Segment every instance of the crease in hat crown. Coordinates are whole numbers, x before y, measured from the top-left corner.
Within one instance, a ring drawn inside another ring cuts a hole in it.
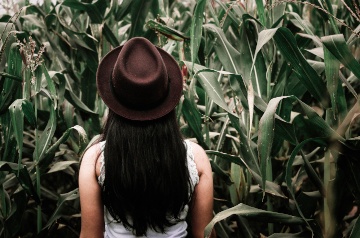
[[[177,104],[181,96],[182,88],[182,77],[180,69],[174,58],[165,51],[158,47],[154,46],[151,42],[144,38],[140,37],[136,37],[129,40],[122,46],[116,48],[109,52],[102,60],[99,65],[97,72],[97,86],[100,95],[106,105],[117,114],[126,118],[133,120],[150,120],[158,118],[170,112]]]

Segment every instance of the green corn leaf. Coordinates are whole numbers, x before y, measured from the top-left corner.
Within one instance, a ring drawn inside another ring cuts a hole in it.
[[[355,224],[351,232],[350,237],[351,238],[356,238],[360,236],[360,221],[359,216],[356,220]]]
[[[314,28],[309,24],[311,23],[307,22],[299,16],[299,14],[295,12],[290,12],[287,14],[295,18],[296,19],[292,22],[297,22],[301,28],[303,28],[307,34],[315,37],[314,40],[314,44],[315,42],[317,46],[321,46],[321,44],[320,40],[313,32],[311,28]]]
[[[250,158],[236,156],[234,155],[230,155],[222,152],[210,150],[206,150],[206,153],[210,155],[215,155],[227,160],[228,161],[232,163],[234,163],[240,166],[245,167],[250,171],[257,173],[259,170],[255,161],[251,160],[248,159]]]
[[[306,223],[304,219],[298,217],[280,213],[267,211],[259,209],[241,203],[231,208],[218,213],[206,227],[205,230],[205,236],[206,238],[210,237],[211,232],[215,224],[220,221],[228,217],[233,215],[237,215],[242,216],[248,218],[253,218],[259,221],[270,222],[268,221],[274,222],[278,222],[288,224],[301,224]]]
[[[246,85],[243,79],[240,75],[237,77],[232,76],[234,75],[229,75],[229,78],[230,86],[233,91],[240,101],[242,106],[247,110],[249,109],[249,107],[246,95],[247,90]],[[257,97],[256,95],[253,96]],[[265,106],[266,108],[266,105]]]
[[[244,191],[245,189],[246,191],[246,186],[245,188],[246,183],[243,170],[240,166],[233,163],[232,162],[230,172],[232,180],[234,183],[229,187],[230,199],[233,204],[238,204],[243,201],[245,200]]]
[[[38,16],[31,14],[27,15],[25,15],[20,17],[20,19],[23,23],[23,27],[25,27],[29,29],[30,30],[35,26],[41,29],[45,29],[45,25],[41,18],[38,17]]]
[[[339,77],[340,63],[332,53],[325,47],[323,47],[324,52],[325,72],[326,77],[327,81],[327,86],[330,96],[332,107],[333,115],[334,119],[338,119],[338,86],[342,86],[339,83]]]
[[[84,48],[88,50],[89,51],[95,52],[95,50],[87,44],[87,40],[91,40],[97,42],[97,41],[93,36],[88,34],[85,32],[78,32],[73,30],[68,26],[64,23],[58,17],[59,23],[62,27],[63,32],[67,34],[68,35],[67,44],[69,44],[74,48],[80,48],[78,49]]]
[[[50,145],[54,135],[56,128],[56,112],[53,106],[50,106],[50,116],[47,124],[39,139],[38,143],[36,143],[36,149],[34,153],[34,158],[35,158],[39,161],[47,154],[45,153]]]
[[[190,36],[191,36],[190,40],[191,56],[191,62],[194,64],[197,58],[198,51],[199,49],[202,36],[202,28],[204,16],[204,12],[207,1],[208,0],[198,0],[195,6],[194,12],[191,24]]]
[[[287,140],[292,144],[296,144],[296,138],[292,125],[283,120],[278,116],[277,115],[275,116],[276,122],[275,120],[277,131],[277,135],[278,135]],[[245,88],[245,84],[242,79],[242,77],[230,77],[230,85],[232,89],[240,99],[243,107],[244,106],[246,109],[246,104],[247,102],[244,95]],[[254,105],[257,110],[259,115],[262,115],[265,111],[267,107],[267,104],[259,97],[255,94],[254,97]],[[232,117],[229,117],[232,119],[232,123],[235,124],[237,123],[237,119]],[[242,133],[239,128],[241,127],[239,126],[237,129],[241,136]],[[248,140],[245,136],[241,139],[241,141]],[[229,75],[232,76],[236,76],[234,75]]]
[[[249,33],[253,31],[244,27],[241,30],[242,36],[248,44],[243,43],[240,52],[248,59],[243,61],[243,72],[245,72],[244,77],[249,77],[252,83],[248,85],[250,90],[252,84],[253,91],[256,92],[259,97],[264,98],[270,98],[270,90],[266,88],[271,80],[271,75],[267,76],[266,71],[270,74],[270,70],[266,68],[263,54],[260,50],[273,36],[277,30],[271,29],[263,31],[257,36],[252,33]],[[255,49],[255,43],[251,39],[256,38],[254,37],[258,37],[258,41]],[[253,105],[251,105],[249,99],[249,108],[253,110]],[[247,23],[254,22],[254,20],[250,21]],[[250,114],[251,118],[254,115]],[[269,48],[273,49],[274,47]]]
[[[311,138],[309,139],[304,141],[296,146],[294,150],[293,150],[289,159],[286,166],[285,177],[285,181],[289,191],[292,198],[295,203],[297,210],[301,217],[304,218],[303,212],[302,211],[298,203],[297,202],[294,189],[292,183],[292,177],[293,173],[292,172],[294,160],[296,156],[303,147],[305,145],[308,143],[314,143],[318,144],[322,146],[326,146],[326,142],[325,144],[323,138]],[[316,178],[317,182],[316,182],[312,179],[315,183],[313,184],[318,184],[318,188],[322,193],[324,188],[320,179]],[[309,177],[313,177],[316,176],[317,178],[317,175],[313,175],[309,174]],[[308,164],[308,161],[304,161],[304,162]]]
[[[14,30],[15,24],[8,22],[0,22],[0,40],[2,44],[1,43],[0,52],[0,62],[3,62],[3,60],[6,60],[10,50],[11,46],[15,41],[16,40],[12,37],[8,37],[11,31]]]
[[[226,184],[230,186],[231,185],[233,184],[233,180],[232,182],[230,175],[222,170],[213,160],[210,160],[211,167],[213,172],[223,180]]]
[[[259,57],[254,57],[255,42],[251,40],[257,37],[257,33],[253,33],[256,28],[257,22],[247,14],[244,14],[243,17],[244,24],[242,24],[240,31],[240,41],[239,51],[242,56],[242,61],[240,65],[242,70],[243,77],[247,83],[247,98],[249,109],[249,121],[248,125],[253,125],[254,111],[254,106],[255,94],[263,99],[268,97],[266,88],[268,80],[266,76],[266,68],[262,51],[259,55]],[[251,129],[248,129],[248,137],[250,138]]]
[[[256,45],[256,41],[252,40],[258,38],[258,42],[263,40],[258,36],[256,31],[258,22],[251,16],[247,14],[243,14],[243,20],[244,24],[240,28],[239,48],[238,49],[241,55],[241,61],[240,66],[242,75],[246,81],[250,86],[250,80],[255,93],[256,92],[259,97],[264,98],[268,98],[267,91],[267,82],[268,80],[266,74],[267,70],[264,58],[263,53],[258,51],[255,57]],[[251,109],[254,107],[249,103],[249,108]]]
[[[116,21],[120,21],[122,19],[128,14],[129,14],[131,6],[132,0],[123,0],[120,5],[117,6],[117,11],[115,12],[115,16],[114,16]],[[109,14],[114,14],[114,13],[110,11]],[[116,4],[118,4],[118,2],[113,2]]]
[[[205,148],[207,148],[202,132],[202,122],[201,115],[196,106],[195,103],[190,100],[186,94],[182,105],[182,112],[190,128],[191,128],[195,135],[200,145],[204,147]]]
[[[329,18],[332,28],[332,30],[337,34],[341,33],[340,32],[334,17],[333,18],[334,12],[332,2],[331,0],[325,0],[326,6],[326,8],[323,7],[323,8],[328,10],[328,11],[331,15],[330,14]]]
[[[265,189],[265,184],[267,176],[267,169],[269,165],[268,159],[269,160],[271,159],[270,155],[271,155],[272,144],[274,139],[275,121],[275,116],[277,108],[281,100],[286,97],[280,97],[271,99],[263,115],[260,120],[259,125],[259,130],[258,149],[260,165],[262,181],[261,187]]]
[[[358,25],[354,31],[348,39],[346,43],[347,43],[348,46],[350,46],[354,44],[355,42],[359,40],[358,34],[360,33],[360,25]]]
[[[66,99],[67,100],[75,107],[78,109],[82,111],[93,115],[97,115],[97,113],[88,108],[72,91],[68,90],[66,90],[64,95]]]
[[[12,126],[14,130],[15,136],[15,138],[17,142],[17,150],[19,154],[18,165],[20,170],[21,165],[23,149],[23,143],[24,123],[24,113],[22,109],[23,100],[21,99],[16,99],[9,107],[9,108],[11,119]]]
[[[40,199],[34,187],[30,176],[28,171],[26,167],[21,164],[20,165],[13,163],[2,161],[0,161],[0,171],[4,171],[15,174],[20,184],[30,197],[31,196],[39,205],[40,203]]]
[[[262,25],[265,26],[266,26],[265,11],[264,5],[262,0],[256,0],[257,10],[259,17],[259,19]]]
[[[237,74],[241,74],[241,69],[239,68],[241,63],[241,56],[240,54],[227,39],[222,29],[211,24],[205,24],[204,27],[211,38],[214,42],[214,48],[225,70],[229,72]]]
[[[149,12],[153,0],[133,0],[131,6],[131,25],[129,35],[129,40],[133,37],[140,36],[142,36],[144,32],[143,28],[145,24],[145,20]]]
[[[240,166],[245,167],[249,170],[255,182],[260,185],[262,181],[261,177],[258,172],[254,172],[259,170],[257,164],[253,163],[255,162],[248,159],[250,158],[236,156],[227,154],[222,152],[209,150],[206,150],[206,153],[210,155],[215,155],[229,162],[236,164]],[[282,192],[280,186],[276,184],[271,181],[266,181],[265,186],[264,192],[265,192],[272,195],[283,198],[287,198],[286,197]]]
[[[324,119],[317,114],[310,106],[298,99],[297,100],[301,108],[307,117],[308,118],[308,122],[311,123],[312,127],[312,132],[313,132],[318,135],[316,136],[319,137],[324,137],[334,139],[341,141],[344,141],[344,138],[343,138],[332,129],[329,124],[326,123]]]
[[[276,110],[278,103],[284,100],[291,105],[293,101],[297,100],[308,120],[308,127],[315,134],[319,137],[344,141],[344,139],[335,132],[314,110],[306,104],[300,100],[293,96],[283,96],[285,97],[274,98],[271,100],[263,115],[260,120],[259,139],[258,143],[260,162],[261,160],[261,174],[263,178],[262,185],[264,185],[266,176],[266,162],[271,152],[271,146],[267,145],[272,143],[271,142],[274,135],[274,120],[276,116]],[[314,171],[309,163],[307,163],[307,170],[309,175],[315,184],[318,184],[320,187],[321,181]]]
[[[192,130],[200,145],[207,147],[206,143],[203,136],[202,129],[203,128],[201,114],[197,106],[195,101],[197,90],[196,83],[197,85],[197,78],[193,76],[191,82],[189,86],[188,92],[184,94],[184,100],[182,101],[180,109],[184,117],[188,122],[188,127]],[[184,65],[181,67],[185,67]]]
[[[50,38],[49,38],[49,42],[51,47],[55,53],[58,59],[59,58],[62,62],[63,63],[69,63],[70,60],[69,59],[67,55],[66,55],[61,47],[59,47],[59,43],[56,41]],[[62,38],[59,39],[63,40]],[[59,34],[61,33],[56,33]],[[50,37],[50,35],[48,36]]]
[[[9,74],[4,72],[0,72],[0,76],[4,76],[2,77],[7,78],[14,80],[18,82],[22,82],[22,78],[14,75]]]
[[[225,74],[231,74],[232,76],[232,73],[221,71],[212,70],[198,64],[193,64],[190,62],[185,61],[184,63],[188,69],[193,69],[194,75],[194,77],[196,77],[203,88],[207,93],[211,100],[212,100],[218,105],[226,111],[230,113],[233,113],[228,107],[224,99],[224,94],[219,83],[217,79],[218,77],[218,73]]]
[[[316,56],[322,59],[324,59],[324,52],[323,47],[319,47],[311,49],[306,50],[306,51],[311,53]]]
[[[310,231],[306,230],[307,231],[304,231],[296,233],[278,233],[274,233],[271,235],[266,238],[297,238],[314,237],[321,237],[321,235],[317,236],[314,236]]]
[[[236,117],[232,114],[228,113],[229,117],[232,124],[239,134],[241,143],[240,150],[241,157],[245,159],[246,165],[248,165],[251,170],[255,171],[255,173],[260,173],[260,169],[257,160],[257,158],[254,151],[254,147],[255,147],[252,141],[247,138],[244,127],[245,127],[238,117]]]
[[[10,215],[5,221],[5,222],[4,226],[7,232],[10,232],[7,234],[17,234],[21,228],[23,224],[19,222],[24,216],[25,210],[26,212],[28,202],[29,200],[26,194],[26,190],[20,189],[18,191],[13,194],[12,193],[13,203],[12,210]]]
[[[216,0],[217,4],[223,9],[223,11],[227,13],[227,15],[232,21],[234,25],[239,26],[241,23],[240,19],[238,19],[242,17],[242,14],[237,14],[237,15],[232,10],[236,8],[234,7],[235,3],[231,5],[231,10],[223,1],[219,0]],[[238,18],[237,16],[238,15]]]
[[[19,93],[21,89],[22,73],[22,58],[19,51],[18,45],[17,43],[13,43],[10,48],[10,52],[7,58],[7,66],[8,64],[7,73],[8,75],[12,75],[13,77],[12,79],[8,78],[3,78],[4,81],[2,86],[2,90],[0,94],[0,113],[6,111],[11,103],[13,102],[16,97],[20,97]]]
[[[207,8],[211,16],[214,21],[215,25],[219,27],[220,25],[220,21],[219,23],[218,17],[216,13],[213,4],[212,6],[212,2],[208,1],[207,4]]]
[[[81,127],[82,126],[77,125],[70,128],[68,128],[60,138],[46,151],[46,154],[55,154],[56,151],[60,145],[61,144],[65,142],[69,137],[71,132],[74,130],[75,130],[79,133],[80,137],[80,142],[84,144],[86,143],[87,137],[85,130]]]
[[[63,73],[62,73],[55,71],[48,71],[46,70],[48,74],[48,76],[46,75],[45,75],[49,90],[51,87],[52,89],[56,88],[57,89],[55,93],[52,97],[56,96],[56,98],[58,102],[58,104],[62,104],[65,98],[66,84],[66,79]],[[53,83],[57,84],[57,87],[52,85]],[[52,81],[50,83],[50,85],[48,81]],[[48,97],[51,98],[51,97],[52,96]]]
[[[0,186],[0,207],[1,207],[0,211],[1,213],[0,218],[1,216],[6,220],[10,214],[11,210],[11,204],[10,197],[6,190],[4,188],[2,183]]]
[[[329,107],[329,95],[325,84],[318,74],[316,72],[309,64],[304,57],[297,46],[295,38],[288,28],[278,28],[275,34],[273,39],[274,39],[278,48],[285,59],[289,63],[300,80],[303,84],[308,90],[325,108]]]
[[[109,3],[110,2],[97,1],[93,1],[93,3],[92,4],[97,8],[101,15],[102,16],[104,16],[106,11],[108,11],[108,8],[111,7],[111,2]]]
[[[163,24],[153,20],[149,20],[146,24],[148,28],[149,28],[160,33],[168,38],[173,40],[180,41],[188,40],[189,38],[190,37],[183,35],[185,34],[181,32],[167,26]]]
[[[49,219],[46,225],[43,229],[45,229],[52,225],[58,219],[67,213],[63,213],[63,209],[66,201],[71,201],[79,198],[79,189],[77,188],[65,194],[60,194],[60,196],[58,199],[57,205],[55,210]]]
[[[37,119],[36,120],[34,109],[32,103],[30,101],[23,99],[22,98],[22,103],[21,108],[23,112],[25,117],[30,124],[31,126],[36,127],[36,123]]]
[[[113,47],[116,47],[120,45],[119,41],[117,39],[109,27],[105,22],[103,25],[103,26],[102,30],[105,37]]]
[[[101,24],[102,22],[102,16],[97,6],[93,4],[88,3],[84,3],[76,0],[65,0],[65,1],[61,3],[61,5],[69,7],[73,9],[81,10],[86,12],[90,18],[93,24]]]
[[[81,101],[89,108],[95,108],[95,104],[98,97],[97,89],[96,84],[96,73],[91,71],[93,70],[89,67],[82,72],[81,77],[83,79],[87,79],[85,80],[81,80]]]
[[[17,142],[14,136],[10,113],[6,113],[0,116],[0,123],[2,127],[2,135],[4,139],[3,149],[4,147],[4,149],[1,160],[9,162],[15,162],[18,157],[17,155],[18,153],[16,146],[17,148]],[[2,179],[2,174],[0,172],[0,179],[1,177]],[[0,180],[1,183],[1,179]]]
[[[360,64],[354,57],[351,53],[345,41],[345,37],[341,34],[337,34],[339,35],[333,35],[322,37],[321,40],[324,46],[346,67],[353,72],[356,77],[360,79]]]
[[[60,171],[67,169],[70,165],[77,164],[80,162],[76,161],[61,161],[56,163],[55,163],[48,172],[48,173],[52,173]]]
[[[46,67],[44,66],[42,66],[42,69],[44,73],[47,84],[47,88],[49,89],[50,95],[51,96],[50,99],[52,100],[55,110],[57,107],[57,97],[58,99],[56,88],[54,82],[51,78],[49,73]]]
[[[265,44],[272,39],[276,32],[278,28],[275,28],[271,29],[266,29],[260,32],[258,36],[258,39],[254,55],[254,59],[251,67],[251,71],[252,71],[255,64],[255,60],[257,56],[257,55]]]
[[[35,15],[37,14],[42,17],[46,16],[45,15],[43,11],[40,6],[34,5],[27,5],[29,6],[25,6],[23,10],[26,14],[31,14]]]

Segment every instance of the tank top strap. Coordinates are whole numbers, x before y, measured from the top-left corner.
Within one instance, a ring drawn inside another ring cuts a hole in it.
[[[192,148],[191,141],[187,140],[183,141],[185,142],[187,151],[187,164],[189,172],[190,177],[192,182],[192,191],[190,192],[193,192],[194,188],[198,183],[199,181],[199,177],[198,172],[195,161]]]
[[[103,187],[105,178],[105,168],[104,155],[105,141],[102,141],[98,144],[100,144],[100,148],[101,152],[100,156],[99,160],[100,158],[100,173],[98,177],[98,182],[101,187]]]

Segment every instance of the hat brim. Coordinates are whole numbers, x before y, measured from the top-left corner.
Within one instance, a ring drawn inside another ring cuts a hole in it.
[[[172,111],[178,103],[182,94],[183,82],[181,70],[173,57],[161,48],[156,47],[160,54],[167,70],[169,80],[168,93],[161,103],[160,103],[154,108],[142,110],[138,110],[128,107],[120,102],[117,97],[113,94],[110,81],[113,68],[119,54],[123,46],[120,46],[115,48],[105,55],[101,61],[97,70],[96,76],[96,80],[98,91],[105,104],[113,111],[117,114],[125,118],[132,120],[144,121],[147,120],[153,120],[161,117]],[[138,92],[132,92],[136,94]]]

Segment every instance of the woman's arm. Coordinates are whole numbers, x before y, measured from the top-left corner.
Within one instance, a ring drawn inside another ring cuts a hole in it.
[[[96,171],[97,167],[97,159],[100,153],[100,149],[98,143],[88,149],[85,153],[82,160],[79,173],[79,189],[80,193],[81,215],[81,230],[80,237],[93,238],[103,238],[104,227],[104,223],[103,206],[101,199],[101,189],[97,181],[97,175]]]
[[[209,160],[205,152],[198,144],[192,143],[193,153],[199,176],[199,182],[196,186],[193,194],[191,208],[191,224],[193,236],[195,238],[204,238],[204,230],[206,226],[211,220],[213,217],[213,181],[212,172]],[[211,237],[216,237],[214,229]]]

